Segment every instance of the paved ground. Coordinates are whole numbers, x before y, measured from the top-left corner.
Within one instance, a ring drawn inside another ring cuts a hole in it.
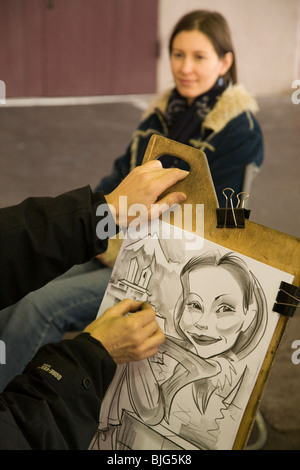
[[[70,189],[88,184],[93,187],[102,176],[110,172],[114,158],[121,154],[130,140],[131,133],[138,122],[141,112],[141,106],[147,102],[148,97],[142,97],[141,103],[109,103],[80,106],[16,107],[0,106],[0,207],[17,203],[28,196],[55,195]],[[259,100],[261,111],[258,116],[264,133],[266,156],[263,170],[254,182],[249,206],[251,210],[251,220],[289,234],[300,237],[299,197],[300,143],[300,105],[293,105],[289,96],[264,98]],[[290,322],[279,349],[262,400],[260,409],[267,427],[267,440],[262,449],[300,449],[300,366],[292,363],[291,356],[294,351],[291,347],[294,340],[300,340],[300,311]],[[249,442],[255,441],[256,428],[254,429]]]

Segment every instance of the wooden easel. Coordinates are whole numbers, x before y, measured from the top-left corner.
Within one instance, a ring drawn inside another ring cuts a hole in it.
[[[150,140],[142,163],[156,159],[163,155],[171,155],[186,161],[190,167],[190,172],[186,179],[178,183],[167,191],[183,191],[187,196],[186,204],[204,204],[204,238],[275,268],[289,273],[294,276],[294,286],[300,286],[300,246],[299,239],[258,224],[245,219],[245,228],[217,228],[217,219],[216,214],[218,203],[205,154],[199,150],[170,140],[158,135],[153,135]],[[288,321],[288,317],[281,315],[263,363],[241,422],[238,433],[233,446],[234,450],[244,448],[250,433],[272,363]],[[184,226],[185,230],[190,231],[191,227]]]

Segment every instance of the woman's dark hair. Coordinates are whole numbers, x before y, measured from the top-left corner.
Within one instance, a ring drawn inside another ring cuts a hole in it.
[[[172,54],[173,42],[176,35],[183,31],[199,31],[206,35],[211,42],[219,58],[223,58],[227,52],[231,52],[233,57],[233,61],[230,68],[223,78],[226,82],[237,83],[237,76],[235,56],[234,50],[231,37],[231,33],[227,22],[223,16],[219,13],[205,10],[198,10],[189,13],[182,17],[175,26],[171,35],[169,42],[169,54]]]

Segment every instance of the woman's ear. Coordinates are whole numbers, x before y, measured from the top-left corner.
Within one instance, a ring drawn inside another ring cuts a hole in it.
[[[221,60],[222,63],[220,71],[220,75],[223,76],[226,74],[232,65],[233,63],[233,56],[232,52],[227,52]]]

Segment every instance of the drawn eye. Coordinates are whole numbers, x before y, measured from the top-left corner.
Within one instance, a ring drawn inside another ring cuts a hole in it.
[[[228,304],[221,304],[223,305],[219,306],[216,312],[219,313],[229,313],[234,312],[236,311],[234,307]]]
[[[186,303],[188,304],[187,305],[189,309],[198,310],[202,312],[202,307],[200,303],[196,301],[190,301]]]

